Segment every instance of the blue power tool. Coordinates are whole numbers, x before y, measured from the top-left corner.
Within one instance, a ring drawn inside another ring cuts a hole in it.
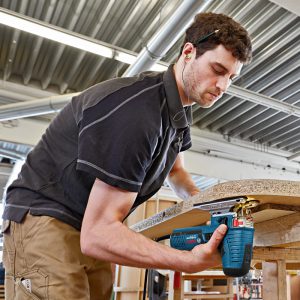
[[[170,237],[170,243],[171,247],[181,250],[191,250],[197,245],[208,242],[213,233],[220,224],[226,224],[228,228],[227,232],[219,248],[221,253],[223,269],[224,274],[233,277],[239,277],[243,276],[249,272],[252,257],[253,239],[254,235],[253,220],[249,210],[260,202],[256,200],[252,200],[242,197],[240,198],[235,198],[222,201],[208,203],[197,205],[196,207],[202,210],[209,210],[211,214],[211,221],[210,225],[206,225],[186,228],[175,229]]]

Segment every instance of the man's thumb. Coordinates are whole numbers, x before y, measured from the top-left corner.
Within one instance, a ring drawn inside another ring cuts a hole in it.
[[[214,232],[209,241],[210,242],[208,242],[213,249],[217,249],[217,248],[223,239],[227,231],[227,226],[225,224],[221,224]]]

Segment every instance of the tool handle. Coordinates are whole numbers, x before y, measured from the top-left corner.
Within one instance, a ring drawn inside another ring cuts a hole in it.
[[[251,263],[253,243],[254,232],[253,228],[244,228],[229,228],[221,246],[221,250],[223,270],[226,275],[234,277],[239,277],[243,276],[249,272]]]
[[[254,233],[254,229],[246,227],[229,227],[223,240],[219,247],[221,253],[222,259],[223,270],[226,275],[234,277],[239,277],[243,276],[249,272],[252,255],[252,250]],[[191,250],[196,246],[207,242],[217,227],[213,226],[199,226],[197,227],[183,228],[174,230],[174,231],[170,237],[170,243],[171,247],[181,250]]]
[[[196,246],[200,244],[206,243],[209,239],[213,231],[212,230],[208,230],[208,226],[196,226],[198,227],[194,227],[178,229],[174,230],[170,237],[170,243],[171,247],[180,250],[191,250]]]

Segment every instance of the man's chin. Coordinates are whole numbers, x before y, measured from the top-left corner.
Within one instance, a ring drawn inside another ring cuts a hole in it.
[[[204,103],[199,103],[199,106],[202,108],[208,108],[212,107],[215,102],[206,102]]]

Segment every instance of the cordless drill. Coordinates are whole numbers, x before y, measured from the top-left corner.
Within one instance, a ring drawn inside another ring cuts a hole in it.
[[[218,203],[217,207],[208,205],[209,206],[201,205],[198,206],[199,209],[211,209],[211,221],[210,225],[206,225],[193,227],[175,229],[170,237],[170,243],[171,247],[181,250],[191,250],[197,245],[208,242],[213,233],[220,224],[226,224],[228,228],[225,236],[219,247],[222,258],[223,271],[226,276],[239,277],[243,276],[249,272],[252,255],[253,241],[254,234],[253,221],[250,212],[250,208],[256,206],[259,201],[253,200],[247,200],[243,198],[237,198],[235,199],[230,199],[229,203],[226,201]],[[232,210],[225,213],[221,212],[228,209]],[[222,203],[225,204],[222,208]],[[232,208],[232,202],[234,205]]]

